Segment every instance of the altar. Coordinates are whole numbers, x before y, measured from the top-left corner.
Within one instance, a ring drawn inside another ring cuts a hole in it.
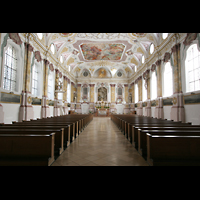
[[[109,116],[109,109],[105,109],[101,108],[103,109],[97,109],[97,116],[106,116],[104,117]]]

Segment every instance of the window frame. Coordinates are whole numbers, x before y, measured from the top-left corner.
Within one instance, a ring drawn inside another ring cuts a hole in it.
[[[196,42],[192,42],[194,43],[191,43],[185,51],[184,67],[184,76],[183,76],[185,80],[183,81],[185,82],[184,87],[185,92],[188,93],[200,91],[200,89],[196,90],[194,90],[190,91],[189,88],[188,74],[187,65],[186,63],[188,54],[187,54],[189,49],[193,46],[196,45],[196,47],[198,51],[198,55],[199,59],[198,60],[200,61],[200,51],[198,44]],[[200,72],[200,62],[199,62],[198,61],[199,65],[198,70],[199,68],[199,74]],[[199,76],[199,81],[200,79],[200,74]],[[193,74],[194,76],[194,71]]]
[[[139,98],[138,89],[138,83],[135,83],[134,85],[135,89],[134,87],[135,96],[134,94],[135,98],[135,103],[138,103],[139,102]],[[136,88],[137,87],[137,90]],[[136,102],[136,100],[137,100],[137,101]],[[136,86],[136,85],[137,85],[137,86]]]
[[[152,72],[151,73],[151,78],[150,83],[151,87],[150,90],[151,100],[158,98],[157,97],[157,79],[156,70]],[[153,78],[152,77],[155,72],[155,80],[156,84],[155,82],[156,87],[155,98],[153,95]]]
[[[142,100],[145,101],[147,100],[147,90],[144,85],[145,85],[145,81],[143,77],[142,80]],[[145,93],[146,91],[146,95]],[[146,98],[146,99],[145,100],[145,98]]]
[[[153,54],[155,49],[155,45],[152,43],[151,42],[149,49],[150,54]],[[152,49],[152,45],[153,47],[153,52]],[[152,51],[152,52],[151,53],[151,51]]]
[[[174,83],[173,79],[174,81],[173,72],[173,67],[170,61],[167,62],[163,64],[165,65],[161,68],[163,68],[162,73],[162,96],[164,97],[168,97],[173,95],[174,87],[173,81]],[[165,73],[166,65],[169,63],[170,66],[168,67],[171,67],[171,71],[172,83],[172,89],[171,87],[172,90],[170,95],[166,95],[165,80],[164,76],[165,78]]]
[[[15,94],[21,94],[21,92],[23,88],[23,82],[24,64],[23,62],[24,58],[24,46],[23,42],[21,46],[12,41],[9,37],[7,40],[7,44],[4,46],[2,55],[1,59],[0,80],[0,91],[10,93],[8,92],[13,92]],[[7,50],[9,45],[10,45],[15,48],[17,61],[16,67],[17,66],[16,82],[16,86],[15,91],[3,89],[4,72],[5,54],[6,50]]]
[[[6,68],[8,72],[9,69],[10,73],[6,76],[2,75],[3,81],[3,89],[13,91],[13,92],[17,90],[16,89],[17,85],[16,86],[17,79],[17,57],[15,48],[11,45],[8,45],[8,46],[5,52],[4,53],[5,57],[3,65],[4,69],[4,73]],[[5,83],[4,85],[4,80],[7,80],[9,87],[9,89],[5,89],[4,86],[7,84]],[[10,48],[11,48],[11,51],[12,55],[8,55],[10,54],[6,51]],[[11,78],[13,77],[13,73],[15,73],[16,74],[15,78]],[[12,84],[14,81],[14,89],[12,88]],[[10,64],[9,64],[5,61],[9,61],[10,59]],[[13,57],[13,52],[16,55],[14,56]],[[15,68],[14,66],[15,64]]]
[[[48,99],[53,100],[54,100],[55,85],[55,71],[50,71],[52,70],[48,69]],[[50,86],[52,86],[51,90],[53,91],[49,92],[49,81],[50,83],[49,79],[50,75],[52,78],[52,85]],[[50,92],[50,97],[49,95]]]
[[[42,65],[43,66],[41,62],[37,62],[35,58],[34,61],[34,62],[31,68],[31,81],[30,88],[31,94],[33,97],[42,98],[43,92],[43,69]],[[34,93],[33,95],[33,89],[32,91],[33,85],[32,86],[33,82],[33,69],[34,65],[37,67],[38,71],[38,91],[36,97]]]
[[[165,40],[169,35],[169,33],[162,33],[162,39]],[[166,34],[168,35],[164,37],[164,34]]]
[[[43,33],[37,33],[37,36],[41,41],[43,37]]]

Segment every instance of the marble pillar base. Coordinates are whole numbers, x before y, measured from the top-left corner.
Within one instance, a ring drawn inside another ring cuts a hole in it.
[[[23,120],[27,121],[34,118],[34,113],[32,105],[31,106],[32,100],[31,93],[29,92],[23,92],[22,90],[21,106],[20,104],[19,115],[19,122],[23,122],[21,121]]]
[[[41,115],[41,118],[46,118],[50,116],[50,109],[48,105],[47,104],[47,100],[48,100],[46,96],[43,96],[42,99]]]
[[[149,100],[147,100],[147,106],[145,108],[145,116],[150,117],[151,117],[151,101]]]
[[[185,120],[185,110],[183,102],[183,93],[176,93],[178,94],[174,94],[173,97],[173,106],[171,108],[171,120],[178,121],[182,121],[184,124]]]
[[[142,101],[141,101],[137,103],[137,115],[142,116],[143,114],[143,110]]]
[[[156,100],[155,116],[155,118],[162,119],[164,119],[163,104],[163,102],[162,97],[158,97]]]
[[[0,123],[4,123],[4,116],[3,107],[0,103]]]

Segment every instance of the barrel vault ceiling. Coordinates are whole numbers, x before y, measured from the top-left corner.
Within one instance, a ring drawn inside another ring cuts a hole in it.
[[[63,64],[70,72],[74,77],[78,78],[83,76],[84,71],[88,71],[90,75],[89,77],[95,77],[95,72],[101,68],[105,68],[106,70],[110,71],[111,77],[115,77],[117,72],[120,70],[123,74],[123,77],[130,77],[134,73],[136,69],[142,65],[142,55],[146,60],[150,55],[150,46],[153,42],[155,48],[157,47],[161,39],[161,33],[47,33],[47,43],[49,47],[53,43],[55,47],[55,56],[59,59],[61,55],[63,58]]]

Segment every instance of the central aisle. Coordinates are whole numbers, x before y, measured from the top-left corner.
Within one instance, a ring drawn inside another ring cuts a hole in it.
[[[111,120],[110,118],[106,117],[94,117],[93,119],[80,135],[71,144],[59,157],[51,166],[148,166],[147,162],[143,158],[119,130],[116,126]]]

